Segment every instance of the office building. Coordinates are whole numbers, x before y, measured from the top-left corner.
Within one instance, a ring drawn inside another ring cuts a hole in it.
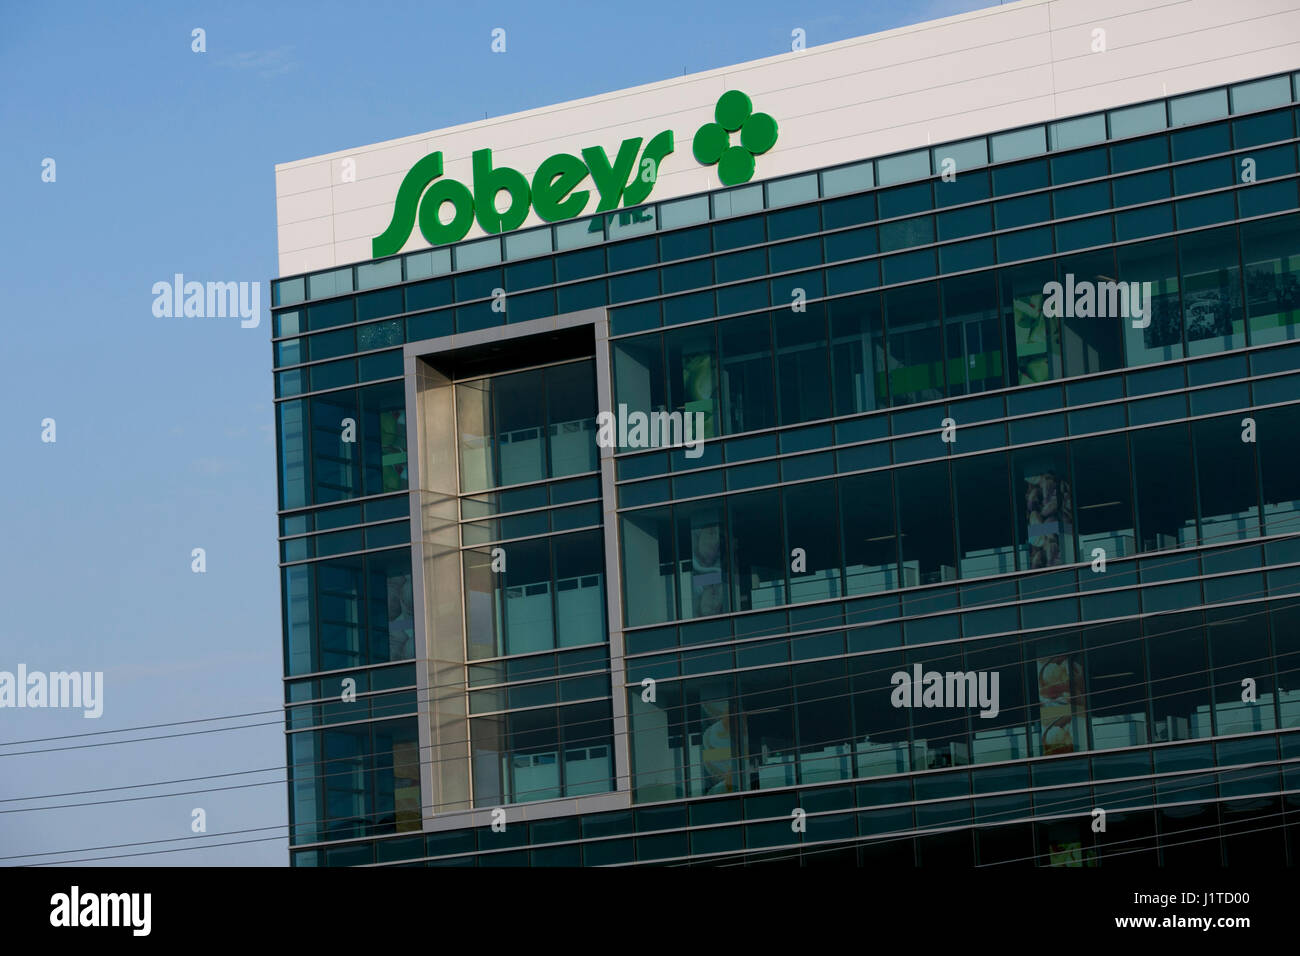
[[[293,865],[889,864],[900,866],[1300,863],[1300,186],[1300,3],[1022,2],[277,166],[280,277],[272,281],[292,861]]]

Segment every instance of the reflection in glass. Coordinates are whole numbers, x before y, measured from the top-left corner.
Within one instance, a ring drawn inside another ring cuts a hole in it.
[[[936,283],[925,283],[886,291],[884,300],[888,335],[888,359],[890,390],[893,404],[898,405],[944,398],[943,344],[941,336]]]
[[[820,302],[806,305],[806,311],[781,310],[772,314],[776,346],[778,389],[781,424],[787,424],[824,418],[830,416],[829,377],[827,363],[827,349],[825,308]]]
[[[996,284],[991,271],[943,280],[942,285],[948,395],[957,396],[1003,387],[1004,377]]]
[[[1254,448],[1252,443],[1242,441],[1241,416],[1225,416],[1191,423],[1195,447],[1197,488],[1200,507],[1200,535],[1202,543],[1213,543],[1259,536],[1259,503]]]
[[[547,474],[546,461],[544,406],[539,397],[543,395],[543,372],[540,369],[500,376],[489,380],[493,397],[494,426],[499,470],[497,485],[511,485],[544,479]]]
[[[1152,551],[1189,546],[1196,542],[1198,534],[1190,437],[1186,423],[1143,430],[1130,436],[1137,507],[1138,532],[1141,551]]]
[[[1240,224],[1241,242],[1245,274],[1246,311],[1249,317],[1250,339],[1252,345],[1296,338],[1300,317],[1300,213]]]
[[[601,642],[605,636],[604,560],[602,532],[593,530],[575,534],[553,537],[551,543],[554,551],[555,583],[556,647],[569,647]]]
[[[1094,549],[1101,548],[1108,558],[1134,554],[1133,500],[1127,438],[1121,434],[1073,440],[1069,445],[1074,467],[1080,555],[1092,561]]]
[[[1095,314],[1080,316],[1077,308],[1068,309],[1061,321],[1065,375],[1074,376],[1120,368],[1123,364],[1124,316],[1100,315],[1097,302],[1085,311]],[[1106,249],[1063,258],[1058,261],[1058,280],[1068,288],[1067,279],[1078,289],[1086,288],[1085,282],[1094,290],[1109,287],[1102,284],[1116,282],[1116,273],[1113,250]]]
[[[1060,317],[1044,314],[1043,305],[1046,285],[1054,280],[1054,269],[1051,261],[1028,264],[1000,271],[999,276],[1002,287],[1003,326],[1007,329],[1008,345],[1015,357],[1010,372],[1013,384],[1025,385],[1043,382],[1061,377]]]
[[[1148,742],[1145,668],[1139,621],[1123,621],[1085,629],[1088,712],[1094,748],[1099,750],[1141,745]]]
[[[704,438],[717,436],[718,365],[715,341],[715,330],[712,324],[674,330],[665,334],[665,349],[668,384],[669,403],[674,411],[680,411],[689,415],[702,414],[704,423]]]
[[[841,595],[840,579],[842,558],[840,553],[836,484],[833,480],[788,486],[783,489],[786,541],[792,556],[790,578],[790,601],[795,603],[833,598]],[[795,556],[795,548],[802,550]]]
[[[492,430],[490,379],[459,383],[455,386],[460,469],[460,489],[465,492],[480,491],[495,484],[495,442]]]
[[[1274,683],[1267,664],[1270,658],[1268,620],[1263,614],[1243,614],[1242,607],[1206,608],[1207,635],[1214,672],[1215,735],[1250,733],[1274,729]],[[1244,700],[1244,688],[1253,684],[1254,699]]]
[[[674,597],[677,570],[673,524],[671,509],[666,507],[634,511],[621,516],[622,575],[626,624],[632,627],[674,619],[677,615]]]
[[[1246,342],[1236,228],[1231,226],[1183,235],[1179,240],[1183,305],[1189,355],[1195,355],[1244,347]]]
[[[904,586],[931,584],[954,579],[956,575],[956,561],[953,534],[954,525],[949,485],[948,466],[947,462],[936,462],[898,470],[898,513]]]
[[[731,610],[725,562],[728,547],[721,503],[717,500],[676,506],[674,510],[677,529],[680,609],[682,618],[700,617],[725,613]]]
[[[840,501],[853,504],[841,510],[845,569],[845,594],[863,594],[892,589],[902,586],[899,574],[892,473],[884,472],[849,476],[839,479]]]
[[[1211,701],[1201,611],[1150,617],[1144,621],[1150,678],[1149,689],[1152,713],[1152,741],[1161,742],[1211,736]]]
[[[970,578],[1013,572],[1015,568],[1015,546],[1012,530],[1015,525],[1009,489],[1006,452],[957,459],[952,462],[957,512],[959,551],[959,572],[961,577]]]
[[[1300,455],[1294,438],[1296,406],[1260,410],[1255,412],[1265,527],[1267,534],[1288,533],[1300,529]]]
[[[829,304],[834,402],[834,415],[845,415],[887,407],[886,363],[879,294],[867,294],[832,300]]]
[[[1018,450],[1013,455],[1013,475],[1016,499],[1020,502],[1018,517],[1019,539],[1022,545],[1021,566],[1026,571],[1072,563],[1074,559],[1074,504],[1065,444]]]
[[[1160,362],[1183,357],[1182,330],[1182,311],[1179,296],[1179,277],[1173,239],[1164,239],[1117,248],[1117,259],[1120,281],[1149,283],[1143,296],[1149,310],[1149,324],[1144,327],[1135,327],[1131,316],[1123,325],[1128,365],[1139,365]]]
[[[729,434],[771,427],[776,424],[774,404],[771,336],[769,314],[762,313],[723,321],[718,324],[721,363],[722,433]]]

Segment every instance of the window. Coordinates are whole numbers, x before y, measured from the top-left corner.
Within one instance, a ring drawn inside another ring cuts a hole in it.
[[[361,453],[365,494],[370,495],[407,490],[407,429],[404,387],[401,381],[363,388],[359,390],[361,410]]]
[[[1121,434],[1074,440],[1070,444],[1076,487],[1080,557],[1092,561],[1094,549],[1101,548],[1108,559],[1133,554],[1135,549],[1132,494],[1127,437]]]
[[[453,304],[452,281],[448,278],[412,284],[405,287],[406,303],[406,311],[411,312]]]
[[[1032,384],[1061,378],[1060,340],[1060,317],[1045,315],[1043,308],[1046,284],[1055,280],[1053,263],[1046,261],[1000,270],[1001,305],[1009,350],[1015,357],[1015,365],[1010,371],[1012,378],[1008,384]]]
[[[1206,631],[1214,673],[1213,689],[1216,735],[1247,733],[1273,729],[1275,725],[1273,705],[1274,685],[1267,663],[1271,659],[1268,623],[1261,604],[1244,606],[1206,609]],[[1242,701],[1246,679],[1253,681],[1257,702]]]
[[[661,335],[654,334],[615,342],[612,345],[614,368],[614,383],[617,403],[625,404],[631,409],[639,409],[646,412],[661,411],[667,407],[664,385],[664,370]]]
[[[829,304],[834,414],[838,416],[887,407],[886,361],[879,294],[867,294],[832,300]]]
[[[556,646],[563,648],[604,642],[607,638],[605,619],[604,565],[603,537],[601,531],[593,530],[574,534],[557,536],[550,539],[553,552],[555,587]]]
[[[1241,416],[1234,415],[1196,421],[1191,424],[1195,448],[1197,488],[1199,499],[1201,543],[1213,543],[1257,537],[1259,533],[1259,505],[1254,446],[1242,440]]]
[[[798,781],[803,784],[815,784],[855,777],[852,767],[852,721],[848,679],[845,674],[845,661],[840,659],[795,665],[792,669],[796,700],[795,713],[798,747],[797,751]]]
[[[994,203],[995,227],[1000,230],[1013,228],[1045,221],[1051,218],[1050,198],[1048,193],[1039,193]]]
[[[994,454],[955,459],[952,463],[957,512],[960,578],[969,578],[1015,572],[1015,546],[1011,530],[1015,527],[1008,478],[1008,460],[1005,451]]]
[[[367,587],[367,616],[369,635],[369,664],[414,658],[415,654],[415,618],[412,581],[411,557],[409,549],[395,549],[365,555],[365,564]]]
[[[351,297],[307,307],[307,327],[311,332],[340,325],[352,323],[355,319],[354,301]],[[348,276],[348,283],[350,288],[350,270],[343,270]],[[316,277],[309,277],[314,286]]]
[[[493,396],[494,433],[496,438],[498,471],[496,484],[509,485],[539,480],[546,477],[546,447],[543,437],[545,426],[543,404],[538,401],[538,396],[543,394],[544,376],[541,369],[499,376],[487,381]]]
[[[1279,726],[1285,728],[1300,727],[1300,606],[1293,604],[1272,607],[1269,613],[1271,632],[1274,650],[1278,692]]]
[[[727,560],[732,551],[727,532],[721,498],[679,505],[674,508],[677,544],[676,559],[680,614],[684,618],[703,617],[726,613],[731,610]]]
[[[974,708],[971,713],[971,763],[980,763],[1023,759],[1029,754],[1026,730],[1028,710],[1019,637],[1006,637],[965,644],[965,668],[967,672],[988,673],[990,683],[997,674],[997,694],[994,699],[998,712],[989,716],[977,716]],[[1024,784],[1008,781],[1007,790]]]
[[[1139,621],[1123,621],[1084,630],[1088,695],[1087,708],[1094,748],[1098,750],[1136,746],[1148,743],[1146,703],[1146,675]]]
[[[904,666],[902,653],[884,653],[848,659],[853,699],[853,726],[856,775],[863,777],[908,772],[911,768],[911,752],[907,709],[893,707],[890,702],[891,685],[890,674]]]
[[[566,535],[518,540],[493,548],[468,549],[463,553],[466,588],[466,618],[470,659],[529,653],[604,640],[603,554],[600,531],[587,531]]]
[[[317,631],[315,620],[315,565],[306,564],[287,567],[282,570],[283,584],[284,629],[286,649],[285,655],[289,675],[313,672],[316,658],[315,636]]]
[[[787,553],[793,554],[796,548],[802,552],[798,558],[790,557],[790,603],[821,600],[842,596],[841,577],[842,559],[839,537],[839,514],[835,481],[822,481],[784,487],[783,492]]]
[[[631,627],[674,619],[677,615],[675,600],[677,569],[671,508],[654,508],[627,513],[621,516],[622,578],[624,589],[624,609],[626,624]]]
[[[497,625],[498,644],[492,656],[527,653],[554,647],[554,634],[552,598],[552,572],[549,542],[544,537],[510,543],[502,548],[506,558],[505,571],[494,575],[493,603]],[[467,560],[482,560],[477,556],[467,552]]]
[[[357,390],[351,389],[310,398],[312,430],[312,453],[311,472],[313,483],[312,502],[317,503],[335,502],[361,494],[361,476],[359,442],[343,440],[347,431],[347,419],[357,423],[359,418]]]
[[[1045,188],[1050,184],[1048,161],[1043,159],[1042,159],[992,169],[994,195],[1003,196]],[[994,162],[999,162],[1010,157],[997,157],[995,148]]]
[[[941,336],[936,283],[925,283],[886,291],[884,295],[886,321],[888,330],[888,364],[892,404],[898,405],[944,398],[943,345]]]
[[[1020,544],[1020,566],[1022,570],[1033,570],[1067,564],[1074,561],[1074,498],[1065,443],[1016,450],[1012,456],[1012,500],[1016,503],[1018,540]]]
[[[881,251],[888,252],[929,244],[935,241],[934,216],[918,216],[913,218],[884,223],[879,226],[879,238]]]
[[[308,504],[308,459],[306,414],[308,404],[303,400],[282,402],[277,408],[278,418],[278,446],[280,454],[280,505],[282,510],[302,507]]]
[[[917,770],[942,768],[967,765],[971,762],[969,727],[970,714],[977,713],[956,708],[912,708],[906,711],[911,716],[912,728],[911,741]],[[940,673],[962,671],[962,659],[958,644],[909,651],[905,653],[905,669],[910,676],[915,665],[920,664],[923,673],[934,671]]]
[[[770,321],[767,312],[726,320],[718,324],[718,334],[721,370],[722,433],[729,434],[770,427],[776,423],[774,403]]]
[[[826,311],[821,303],[806,304],[806,311],[778,310],[772,314],[775,339],[780,418],[782,425],[830,417],[829,371],[827,364]]]
[[[841,510],[843,537],[846,594],[864,594],[902,587],[898,572],[897,537],[892,476],[888,471],[849,476],[838,479],[840,500],[850,504]]]
[[[1171,360],[1183,356],[1182,335],[1182,315],[1179,294],[1179,283],[1173,239],[1165,239],[1134,245],[1117,248],[1117,260],[1120,282],[1141,283],[1138,287],[1148,313],[1138,318],[1132,315],[1123,323],[1128,365],[1139,365]],[[1129,312],[1136,312],[1130,304]]]
[[[742,739],[748,742],[744,759],[747,789],[762,789],[797,784],[796,741],[794,722],[795,713],[791,703],[792,678],[789,667],[780,667],[743,673],[738,678],[742,718]]]
[[[1103,307],[1099,291],[1110,287],[1116,275],[1113,251],[1108,249],[1060,258],[1057,263],[1057,278],[1064,290],[1076,289],[1074,305],[1084,304],[1087,308],[1068,308],[1060,321],[1064,367],[1067,377],[1120,368],[1123,364],[1124,325],[1129,322],[1124,315],[1102,315],[1109,310],[1109,299]],[[1080,292],[1086,292],[1088,298],[1080,301]]]
[[[506,715],[506,723],[509,729],[509,748],[501,757],[503,782],[507,785],[505,797],[510,803],[557,798],[563,795],[560,756],[561,748],[556,708],[543,708],[538,710],[518,711]]]
[[[664,337],[669,409],[691,415],[703,415],[704,438],[712,438],[718,434],[715,423],[718,399],[717,379],[718,369],[714,326],[711,324],[680,329],[666,333]]]
[[[986,272],[944,280],[941,284],[943,305],[945,354],[949,396],[958,396],[1003,387],[1004,378],[996,285],[992,273]]]
[[[1294,438],[1297,405],[1272,409],[1264,409],[1254,412],[1263,495],[1265,534],[1291,533],[1300,528],[1300,458]]]
[[[727,497],[732,597],[732,609],[742,611],[781,606],[786,603],[786,570],[789,560],[782,531],[781,494],[778,488]],[[725,594],[720,600],[723,605],[714,610],[707,590],[715,577],[721,581],[724,577],[722,556],[710,552],[713,539],[723,533],[717,508],[707,505],[691,515],[692,523],[688,533],[679,519],[679,536],[689,533],[692,551],[693,569],[698,568],[700,587],[693,587],[692,593],[704,588],[695,616],[725,612]],[[678,511],[691,510],[691,506],[679,506]]]
[[[1196,507],[1189,432],[1186,423],[1147,429],[1130,434],[1140,551],[1157,551],[1194,545],[1197,539]]]
[[[1143,621],[1148,656],[1153,743],[1211,736],[1211,700],[1204,637],[1200,611],[1150,617]]]
[[[1051,157],[1049,162],[1052,182],[1057,185],[1106,176],[1109,172],[1106,146],[1099,146],[1092,149],[1077,151]],[[1087,142],[1096,142],[1106,139],[1104,117],[1100,115],[1053,124],[1053,133],[1060,129],[1063,134],[1080,133],[1087,137]],[[1085,145],[1081,137],[1075,145]]]
[[[595,407],[594,368],[589,360],[456,383],[457,418],[462,492],[473,492],[500,485],[514,485],[595,469]],[[635,349],[635,345],[624,350],[625,355]]]
[[[555,366],[545,370],[545,386],[549,464],[548,476],[555,477],[592,471],[598,468],[595,437],[596,384],[594,362],[584,361]]]
[[[1179,239],[1184,312],[1189,354],[1194,355],[1244,347],[1246,343],[1236,231],[1235,226],[1194,233]]]
[[[1251,344],[1274,342],[1296,337],[1295,328],[1300,321],[1300,213],[1241,224],[1242,259],[1244,263],[1246,304]]]
[[[898,507],[904,586],[938,583],[956,578],[956,559],[953,540],[953,520],[947,462],[935,462],[898,470]]]
[[[330,670],[365,665],[363,640],[364,584],[363,561],[360,555],[321,562],[314,565],[316,578],[320,653],[318,670]]]

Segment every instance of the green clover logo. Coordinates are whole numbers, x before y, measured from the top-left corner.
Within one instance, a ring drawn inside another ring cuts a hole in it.
[[[778,127],[774,118],[765,113],[754,113],[751,100],[743,91],[729,90],[720,97],[715,108],[715,122],[706,123],[696,132],[693,142],[693,153],[697,161],[703,165],[718,164],[718,175],[722,185],[733,186],[749,182],[755,171],[755,156],[763,154],[773,147],[778,137]],[[730,135],[740,130],[740,145],[731,145]]]

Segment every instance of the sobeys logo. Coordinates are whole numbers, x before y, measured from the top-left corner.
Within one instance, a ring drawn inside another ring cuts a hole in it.
[[[530,181],[514,168],[493,165],[490,148],[472,152],[472,188],[443,176],[443,154],[439,150],[420,159],[401,181],[389,227],[371,242],[373,258],[395,254],[405,245],[417,221],[421,233],[434,246],[461,241],[475,220],[487,234],[498,234],[519,228],[532,208],[545,223],[574,219],[585,212],[592,190],[578,188],[589,176],[599,196],[596,213],[643,204],[653,190],[663,158],[674,152],[674,133],[668,129],[652,137],[641,151],[642,137],[623,140],[612,164],[602,146],[583,148],[581,157],[563,152],[543,160]],[[749,97],[736,89],[723,94],[714,109],[717,122],[705,124],[695,135],[693,154],[703,165],[719,164],[719,178],[725,186],[747,182],[754,173],[754,156],[769,150],[777,139],[777,125],[768,114],[753,113]],[[497,200],[503,190],[510,197],[506,210],[499,210]],[[730,146],[730,133],[740,130],[741,145]],[[451,220],[443,222],[442,209],[451,205]]]
[[[777,122],[767,113],[754,113],[750,97],[738,90],[730,90],[722,95],[715,107],[715,122],[705,124],[696,132],[693,142],[693,153],[697,161],[704,165],[718,164],[718,176],[722,185],[733,186],[749,182],[755,170],[755,156],[766,152],[774,146],[778,136]],[[736,131],[740,131],[740,145],[731,145],[729,136]]]

